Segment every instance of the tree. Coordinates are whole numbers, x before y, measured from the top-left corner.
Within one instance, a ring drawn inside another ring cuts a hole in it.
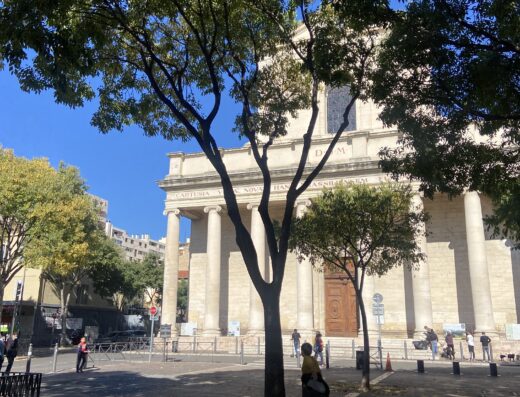
[[[25,260],[28,265],[42,269],[42,277],[50,282],[60,301],[62,330],[61,339],[61,345],[67,343],[66,322],[71,293],[80,286],[89,282],[92,277],[99,279],[101,270],[114,265],[112,259],[117,257],[117,251],[105,240],[107,239],[98,226],[98,218],[93,200],[84,191],[84,186],[76,170],[71,168],[68,174],[70,190],[68,195],[62,195],[60,202],[55,203],[48,217],[52,220],[45,225],[45,230],[42,230],[38,239],[33,241],[31,245],[25,249]]]
[[[136,262],[137,269],[135,280],[137,284],[136,286],[146,297],[149,302],[153,305],[160,303],[162,293],[163,283],[164,264],[158,254],[152,252],[147,254],[141,262]]]
[[[53,221],[54,206],[67,194],[71,187],[70,183],[72,170],[62,167],[57,170],[51,167],[47,159],[36,159],[30,160],[15,156],[13,152],[0,148],[0,313],[1,313],[4,292],[4,288],[28,261],[26,251],[40,239]]]
[[[372,275],[382,276],[394,267],[401,266],[414,267],[425,257],[415,240],[424,230],[420,225],[427,219],[422,210],[411,207],[412,192],[409,186],[393,184],[384,184],[379,186],[357,185],[343,185],[324,191],[321,196],[313,200],[307,212],[300,218],[294,219],[293,231],[291,239],[291,250],[295,251],[300,259],[307,258],[318,268],[332,268],[345,272],[355,291],[363,328],[364,357],[361,386],[364,391],[369,389],[370,352],[366,310],[362,295],[365,277]]]
[[[518,2],[507,0],[416,0],[408,3],[404,12],[393,12],[390,8],[381,20],[392,21],[388,37],[383,41],[377,68],[372,76],[374,83],[371,94],[382,109],[381,118],[388,125],[396,125],[403,134],[399,148],[386,148],[381,151],[383,170],[397,175],[409,175],[421,182],[421,188],[430,198],[436,190],[456,196],[466,189],[482,191],[492,198],[496,209],[495,214],[487,219],[496,234],[502,233],[520,242],[519,184],[520,136],[520,33],[518,29],[520,18]],[[379,7],[389,6],[387,2],[380,2]]]
[[[28,0],[9,0],[0,5],[0,53],[3,61],[18,78],[23,89],[35,91],[53,89],[57,102],[79,107],[98,93],[99,107],[91,122],[102,131],[121,130],[128,124],[137,124],[149,135],[161,135],[167,139],[195,139],[220,177],[228,214],[235,228],[235,237],[251,279],[263,302],[266,337],[265,396],[285,396],[279,300],[285,268],[293,209],[296,201],[321,171],[348,124],[348,116],[356,100],[363,98],[367,87],[366,72],[371,67],[376,31],[350,23],[356,19],[347,12],[339,13],[325,0],[318,7],[311,1],[281,2],[270,0],[178,1],[164,2],[153,0],[142,2],[112,0],[35,2]],[[273,282],[266,282],[261,275],[253,242],[242,220],[231,180],[217,143],[218,133],[212,128],[224,95],[229,95],[242,105],[235,129],[248,143],[263,177],[263,190],[259,210],[265,227],[272,268]],[[307,128],[303,132],[303,149],[287,194],[279,239],[276,238],[269,208],[271,189],[271,171],[268,164],[268,153],[276,138],[285,135],[289,117],[304,109],[312,109]],[[318,93],[325,84],[334,87],[349,85],[351,98],[345,107],[343,122],[331,136],[330,145],[314,168],[306,168],[319,111]]]
[[[178,280],[177,301],[177,318],[176,323],[182,323],[187,321],[188,299],[188,281],[184,279]]]

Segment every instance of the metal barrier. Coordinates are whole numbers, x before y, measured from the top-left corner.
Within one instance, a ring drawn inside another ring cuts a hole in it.
[[[2,373],[0,377],[0,396],[17,396],[24,397],[28,396],[32,397],[36,397],[40,396],[40,392],[42,375],[41,373],[20,373],[13,372],[9,373]]]

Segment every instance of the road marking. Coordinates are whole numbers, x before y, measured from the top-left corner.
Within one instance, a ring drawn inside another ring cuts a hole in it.
[[[373,380],[370,385],[374,385],[385,379],[394,373],[392,372],[386,372],[381,375]],[[347,394],[343,397],[357,397],[362,393],[358,392],[352,392]]]

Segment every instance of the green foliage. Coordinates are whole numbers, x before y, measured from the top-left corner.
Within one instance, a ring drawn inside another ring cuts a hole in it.
[[[62,217],[66,217],[84,204],[74,198],[84,192],[84,183],[79,177],[76,169],[62,165],[56,170],[52,168],[46,159],[36,159],[30,160],[16,156],[11,151],[0,149],[0,245],[2,252],[0,259],[0,284],[6,285],[25,263],[30,266],[39,267],[38,255],[34,256],[41,247],[45,247],[44,240],[48,239],[52,233],[64,223]]]
[[[510,192],[518,190],[519,181],[520,107],[520,9],[517,1],[503,0],[480,0],[476,1],[454,0],[417,0],[408,3],[404,12],[381,18],[388,23],[391,19],[391,30],[382,44],[378,66],[372,76],[374,83],[371,94],[377,103],[384,107],[380,118],[388,125],[396,125],[403,134],[400,147],[396,149],[386,148],[381,152],[383,169],[396,175],[410,175],[421,182],[421,187],[429,197],[436,191],[459,194],[466,188],[483,191],[492,198],[497,209],[489,220],[496,234],[503,233],[520,242],[520,219],[513,200],[508,199]],[[484,139],[475,137],[477,131]]]
[[[425,257],[416,242],[416,237],[422,233],[420,226],[426,219],[425,214],[418,210],[410,211],[412,193],[409,187],[395,184],[386,184],[374,186],[363,185],[341,185],[329,190],[325,190],[318,198],[312,200],[312,204],[303,217],[294,220],[291,242],[291,249],[295,251],[300,258],[307,257],[316,266],[329,266],[346,272],[358,288],[362,288],[362,273],[357,280],[359,271],[368,274],[381,276],[394,267],[402,265],[412,267]]]
[[[183,279],[178,281],[177,300],[177,318],[176,322],[178,323],[187,322],[188,298],[188,281]]]

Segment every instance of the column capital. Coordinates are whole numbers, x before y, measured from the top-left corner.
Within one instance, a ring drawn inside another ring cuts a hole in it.
[[[181,210],[177,208],[167,208],[163,211],[163,215],[167,216],[171,213],[173,213],[175,215],[179,215],[181,212]]]
[[[208,206],[204,208],[204,212],[206,213],[215,212],[220,213],[222,211],[222,207],[218,205],[211,205],[213,206]]]

